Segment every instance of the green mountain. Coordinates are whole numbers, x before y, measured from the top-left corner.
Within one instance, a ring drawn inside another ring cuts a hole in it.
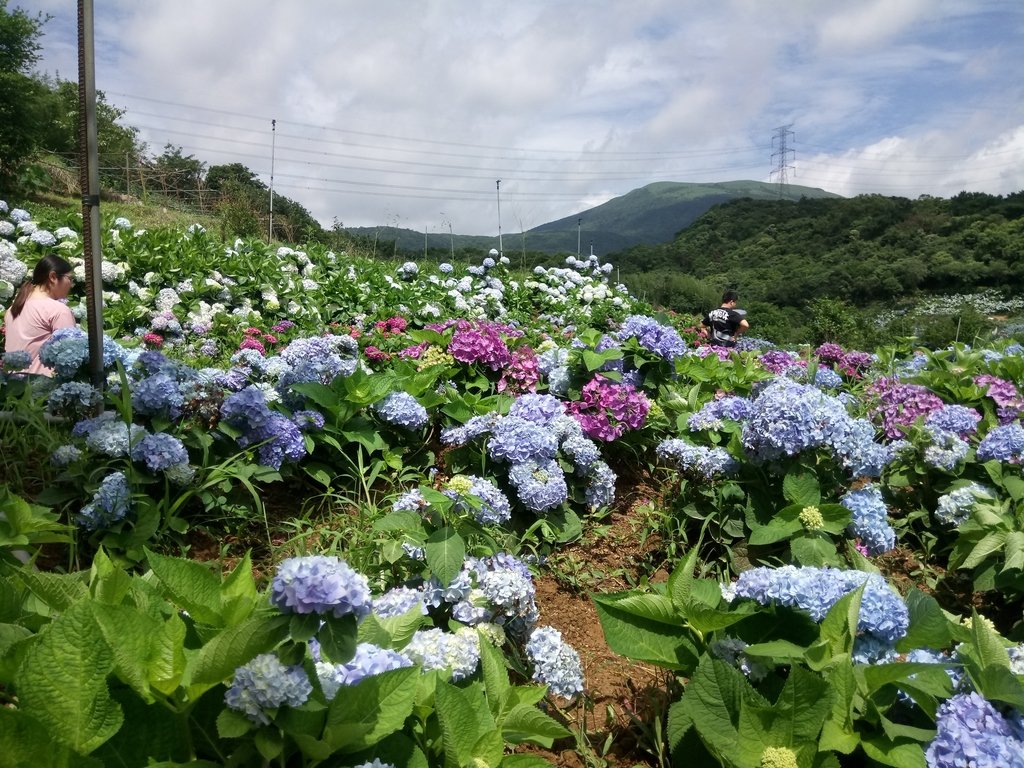
[[[577,243],[585,254],[592,248],[602,256],[638,245],[666,243],[715,205],[742,198],[797,201],[804,199],[835,198],[839,196],[820,189],[793,185],[787,187],[755,181],[733,181],[717,183],[656,182],[630,192],[593,208],[533,228],[523,233],[514,232],[502,233],[505,252],[517,251],[526,250],[533,252],[560,253],[577,253]],[[472,236],[422,232],[392,227],[355,227],[345,229],[351,234],[406,251],[465,249],[486,250],[497,247],[497,236]]]

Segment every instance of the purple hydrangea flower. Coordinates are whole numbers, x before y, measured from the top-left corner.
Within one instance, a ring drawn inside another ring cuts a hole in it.
[[[127,479],[123,472],[115,472],[106,476],[95,493],[91,501],[82,508],[78,516],[78,522],[84,527],[91,530],[97,530],[105,528],[125,518],[130,510],[131,502],[131,494]]]
[[[530,459],[513,464],[509,471],[509,480],[515,488],[519,500],[526,508],[536,512],[542,512],[566,502],[568,491],[564,473],[558,463],[552,459]]]
[[[1024,427],[1018,421],[994,427],[983,438],[976,451],[976,458],[980,461],[995,460],[1019,465],[1024,459]]]
[[[532,459],[541,460],[554,458],[557,451],[557,442],[551,431],[531,421],[515,416],[506,416],[498,421],[491,430],[491,436],[487,442],[487,454],[495,461],[518,463]]]
[[[337,617],[353,614],[359,619],[370,613],[372,601],[367,578],[355,571],[339,558],[332,556],[306,556],[287,559],[280,564],[272,582],[270,602],[285,613],[312,614],[328,614]]]
[[[685,354],[688,348],[687,344],[673,327],[661,324],[650,317],[639,315],[632,315],[626,318],[618,332],[617,337],[619,341],[625,341],[632,338],[636,338],[641,347],[668,361],[672,361],[676,358]]]
[[[527,393],[519,396],[513,403],[509,410],[508,416],[515,416],[540,425],[545,426],[551,423],[559,416],[563,415],[565,411],[564,403],[553,395]]]
[[[392,670],[412,666],[413,662],[407,655],[368,643],[358,643],[353,659],[343,664],[331,664],[323,661],[316,664],[316,670],[325,698],[329,701],[333,700],[341,687],[355,685],[364,679]]]
[[[936,719],[937,733],[935,739],[927,746],[926,759],[929,768],[960,768],[965,765],[974,768],[1024,768],[1024,741],[1015,735],[1007,718],[977,692],[956,695],[941,704],[938,710]]]
[[[960,405],[946,405],[939,409],[931,412],[925,418],[925,426],[934,429],[943,430],[954,433],[963,439],[976,432],[978,423],[982,415],[975,409]]]
[[[140,414],[148,416],[164,416],[175,420],[180,414],[184,399],[176,381],[169,375],[165,373],[156,373],[136,383],[132,389],[132,406],[134,411]]]
[[[176,465],[187,464],[189,459],[187,450],[181,440],[167,433],[156,433],[145,436],[132,447],[131,454],[131,459],[145,464],[147,468],[154,472],[165,470]]]

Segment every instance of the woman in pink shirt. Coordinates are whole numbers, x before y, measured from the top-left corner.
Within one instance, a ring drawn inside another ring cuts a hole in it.
[[[57,329],[75,326],[76,322],[70,310],[61,300],[66,298],[73,283],[72,266],[61,257],[51,254],[42,258],[35,267],[31,280],[23,284],[5,316],[5,352],[26,351],[30,353],[33,362],[23,372],[53,376],[53,370],[41,364],[38,357],[40,348]]]

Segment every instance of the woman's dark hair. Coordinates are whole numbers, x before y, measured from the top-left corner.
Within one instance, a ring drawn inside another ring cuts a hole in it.
[[[23,283],[10,308],[12,318],[16,318],[21,312],[25,302],[35,286],[47,285],[51,271],[55,273],[59,279],[72,272],[72,267],[65,259],[53,254],[48,254],[39,260],[33,271],[31,280]]]

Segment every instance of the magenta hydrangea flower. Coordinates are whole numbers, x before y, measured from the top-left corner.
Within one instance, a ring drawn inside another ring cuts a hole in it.
[[[505,368],[497,386],[499,392],[509,391],[515,393],[535,393],[540,377],[537,354],[528,346],[521,346],[512,352],[512,360]]]
[[[571,402],[567,405],[567,412],[575,417],[588,437],[608,442],[616,439],[627,431],[641,428],[645,422],[651,403],[644,394],[628,384],[619,384],[599,376],[596,376],[582,388],[580,400]]]
[[[460,322],[460,328],[454,333],[447,350],[456,360],[466,363],[480,363],[496,371],[510,364],[513,358],[497,327],[491,324],[480,324],[480,327],[462,327]]]
[[[881,377],[870,385],[867,390],[867,395],[875,401],[870,410],[871,418],[880,423],[885,435],[890,438],[898,438],[904,435],[902,427],[912,424],[915,420],[932,412],[943,408],[945,404],[939,397],[921,385],[900,383],[896,378]]]

